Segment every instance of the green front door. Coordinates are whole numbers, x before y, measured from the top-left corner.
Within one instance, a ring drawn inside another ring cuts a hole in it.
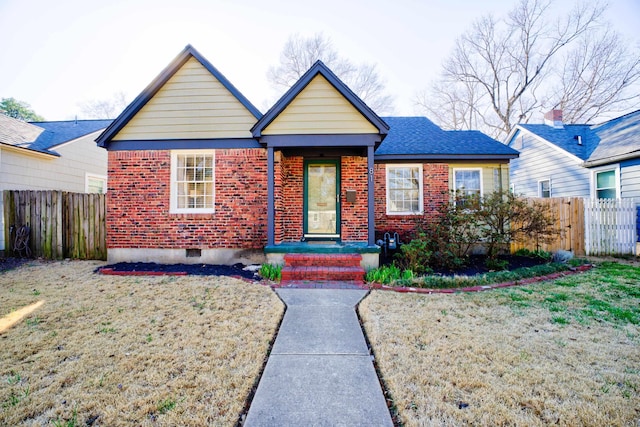
[[[340,177],[339,162],[335,160],[309,160],[305,162],[304,211],[304,238],[335,239],[340,239],[340,203],[339,199]]]

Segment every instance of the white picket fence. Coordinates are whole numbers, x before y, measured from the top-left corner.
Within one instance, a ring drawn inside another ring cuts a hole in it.
[[[637,218],[637,201],[630,199],[585,199],[584,203],[585,217],[585,250],[587,255],[635,254],[637,238],[636,224]]]

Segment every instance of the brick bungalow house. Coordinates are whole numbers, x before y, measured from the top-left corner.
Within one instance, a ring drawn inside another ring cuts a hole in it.
[[[508,187],[509,160],[518,156],[516,151],[476,131],[444,131],[424,117],[379,117],[319,60],[263,115],[220,72],[190,45],[186,47],[95,141],[108,151],[107,244],[109,262],[148,261],[167,263],[282,263],[287,254],[314,254],[316,261],[307,256],[306,263],[326,263],[328,259],[350,258],[364,268],[377,267],[380,248],[375,243],[386,231],[405,233],[414,226],[416,215],[433,216],[453,188],[480,194]]]

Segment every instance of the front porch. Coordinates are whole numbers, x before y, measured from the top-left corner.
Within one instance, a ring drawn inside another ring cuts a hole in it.
[[[378,266],[380,248],[376,245],[370,246],[366,243],[354,242],[349,243],[329,242],[294,242],[267,246],[265,252],[269,263],[283,266],[280,286],[285,286],[313,284],[335,283],[361,286],[364,282],[364,277],[367,270]]]

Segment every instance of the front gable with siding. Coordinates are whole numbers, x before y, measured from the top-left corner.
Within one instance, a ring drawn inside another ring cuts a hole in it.
[[[510,164],[510,184],[513,192],[529,197],[540,197],[540,182],[549,180],[552,197],[589,197],[589,171],[582,166],[583,160],[547,141],[525,128],[518,127],[507,144],[521,154],[518,158],[512,160]]]

